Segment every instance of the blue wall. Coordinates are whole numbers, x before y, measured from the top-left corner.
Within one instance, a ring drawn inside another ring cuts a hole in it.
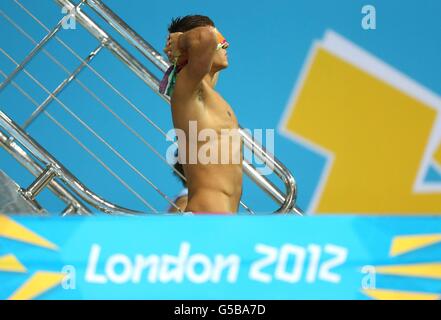
[[[441,24],[439,19],[441,2],[436,0],[411,1],[347,0],[338,1],[316,0],[239,1],[225,0],[221,2],[190,0],[186,1],[132,0],[125,1],[107,0],[106,4],[116,12],[156,48],[161,51],[167,35],[166,27],[172,17],[194,13],[204,14],[211,17],[230,43],[229,54],[230,66],[221,76],[218,89],[234,108],[242,126],[249,128],[277,128],[313,41],[322,38],[326,29],[332,29],[396,68],[439,95],[441,91]],[[77,85],[74,84],[59,97],[113,144],[148,177],[170,195],[179,192],[179,184],[166,167],[152,157],[150,152],[138,142],[120,125]],[[69,138],[43,116],[28,131],[87,184],[104,196],[126,206],[145,210],[145,206],[118,183],[87,155]],[[167,131],[172,127],[167,105],[159,98],[147,90],[144,84],[124,68],[111,54],[106,52],[98,57],[91,65],[125,91],[130,98]],[[324,165],[323,157],[276,133],[275,153],[293,172],[299,184],[299,205],[304,208],[308,207]],[[167,206],[142,180],[76,123],[55,102],[47,109],[59,120],[66,120],[67,126],[82,138],[87,139],[88,143],[113,168],[159,210],[164,210]],[[143,120],[92,75],[91,71],[86,71],[78,78],[94,89],[113,108],[127,117],[128,123],[137,129],[163,153],[166,149],[161,136],[149,128]],[[0,46],[18,61],[22,60],[32,48],[32,44],[15,30],[2,16],[0,20]],[[11,86],[0,93],[0,109],[11,115],[21,124],[32,111],[31,104]],[[28,70],[52,90],[65,76],[59,68],[51,65],[42,53],[29,66]],[[51,0],[22,0],[23,4],[52,29],[62,16],[59,7]],[[46,32],[31,19],[11,0],[0,0],[0,9],[16,21],[38,41]],[[61,31],[60,37],[75,48],[83,58],[98,44],[80,27],[75,31]],[[7,153],[0,149],[0,167],[21,184],[26,185],[32,181]],[[275,206],[261,195],[260,191],[248,187],[243,199],[261,212],[271,210]],[[361,7],[366,4],[373,4],[377,10],[377,29],[369,31],[361,29]],[[56,42],[52,42],[46,47],[72,71],[78,62]],[[29,91],[39,103],[47,96],[24,75],[20,75],[16,81]],[[0,69],[8,74],[15,66],[0,53]],[[61,209],[62,205],[45,194],[40,201]],[[435,173],[430,178],[439,179]]]

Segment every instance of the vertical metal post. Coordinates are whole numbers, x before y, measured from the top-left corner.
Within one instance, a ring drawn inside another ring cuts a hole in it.
[[[46,187],[57,174],[55,168],[51,165],[49,165],[26,190],[23,190],[22,193],[26,198],[30,200],[34,200],[37,195]]]
[[[45,101],[36,108],[31,115],[25,122],[22,127],[25,131],[29,126],[46,108],[54,99],[57,95],[63,91],[68,84],[75,79],[78,74],[85,68],[87,64],[91,62],[95,56],[99,53],[104,46],[104,43],[101,43],[95,50],[91,52],[85,60],[54,90],[45,100]]]
[[[165,60],[159,52],[158,52],[121,18],[117,15],[108,7],[100,0],[87,0],[87,5],[90,7],[101,17],[109,24],[122,36],[130,43],[143,55],[153,63],[160,70],[164,72],[170,67],[170,63]]]
[[[63,17],[53,29],[40,41],[25,58],[13,71],[0,85],[0,93],[14,78],[32,59],[48,42],[62,27],[65,20],[71,16],[75,14],[76,10],[83,4],[85,0],[82,0],[78,5],[74,7],[74,10],[71,10],[68,16]]]
[[[62,217],[69,215],[76,213],[77,213],[77,209],[73,204],[69,204],[63,211],[61,214],[61,216],[64,216]]]

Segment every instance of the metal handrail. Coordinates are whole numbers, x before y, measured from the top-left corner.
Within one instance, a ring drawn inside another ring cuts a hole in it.
[[[86,4],[90,7],[101,17],[108,23],[124,38],[140,52],[144,56],[154,64],[160,70],[164,72],[168,69],[170,65],[168,61],[158,52],[142,37],[100,0],[86,0]]]
[[[40,176],[43,172],[43,168],[33,159],[29,155],[26,151],[21,148],[14,140],[9,138],[0,131],[0,145],[24,167],[33,175],[36,177]],[[54,180],[53,179],[47,187],[61,200],[67,204],[68,208],[78,214],[83,215],[87,215],[91,214],[90,210],[86,207],[68,190],[61,184]]]
[[[299,215],[302,215],[302,211],[296,207],[297,185],[293,176],[289,170],[273,155],[268,153],[262,145],[252,138],[250,134],[241,128],[240,131],[244,142],[247,147],[253,151],[255,155],[265,162],[266,165],[270,167],[283,182],[286,190],[286,194],[283,194],[271,181],[261,174],[252,166],[248,166],[248,162],[244,162],[244,170],[248,176],[254,177],[253,181],[270,195],[273,199],[281,204],[281,206],[275,213],[284,213],[293,212]]]
[[[280,191],[275,185],[264,176],[259,173],[251,164],[246,161],[243,162],[243,168],[245,173],[262,189],[282,206],[275,212],[280,213],[294,212],[301,215],[301,211],[296,206],[297,185],[293,176],[289,170],[276,158],[268,153],[261,144],[257,142],[244,130],[240,130],[245,146],[251,149],[257,157],[270,167],[283,182],[286,190],[285,194]],[[130,69],[156,93],[167,102],[170,103],[170,99],[166,96],[159,93],[159,81],[154,74],[150,71],[106,32],[101,28],[86,14],[68,0],[54,0],[61,6],[65,8],[70,12],[74,12],[76,20],[98,40],[102,43],[119,59]],[[86,0],[84,3],[90,7],[133,46],[163,72],[171,65],[155,49],[100,0]]]
[[[20,128],[20,126],[7,116],[4,112],[0,111],[0,126],[16,140],[22,144],[27,150],[46,166],[50,166],[56,173],[59,179],[65,183],[69,189],[84,201],[97,209],[110,214],[114,213],[139,214],[139,211],[129,209],[112,203],[99,196],[84,185],[58,161],[52,156],[40,145],[36,141]]]

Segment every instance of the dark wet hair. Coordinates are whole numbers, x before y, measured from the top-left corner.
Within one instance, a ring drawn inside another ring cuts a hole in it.
[[[168,28],[169,33],[180,32],[186,32],[190,30],[198,27],[209,26],[215,27],[214,23],[209,17],[201,15],[185,15],[187,16],[173,18]]]

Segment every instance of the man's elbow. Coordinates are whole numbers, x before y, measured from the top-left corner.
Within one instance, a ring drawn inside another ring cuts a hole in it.
[[[202,77],[210,71],[212,63],[213,58],[216,50],[217,44],[217,37],[215,33],[214,28],[201,28],[198,30],[197,38],[193,44],[188,51],[189,55],[189,67],[192,71],[192,74],[199,78]]]
[[[209,50],[215,50],[217,46],[217,37],[213,27],[200,27],[195,29],[195,31],[192,41],[191,45],[194,49]]]
[[[217,46],[217,37],[214,28],[209,27],[211,28],[205,28],[201,30],[200,35],[200,45],[208,49],[212,49],[215,50]]]

